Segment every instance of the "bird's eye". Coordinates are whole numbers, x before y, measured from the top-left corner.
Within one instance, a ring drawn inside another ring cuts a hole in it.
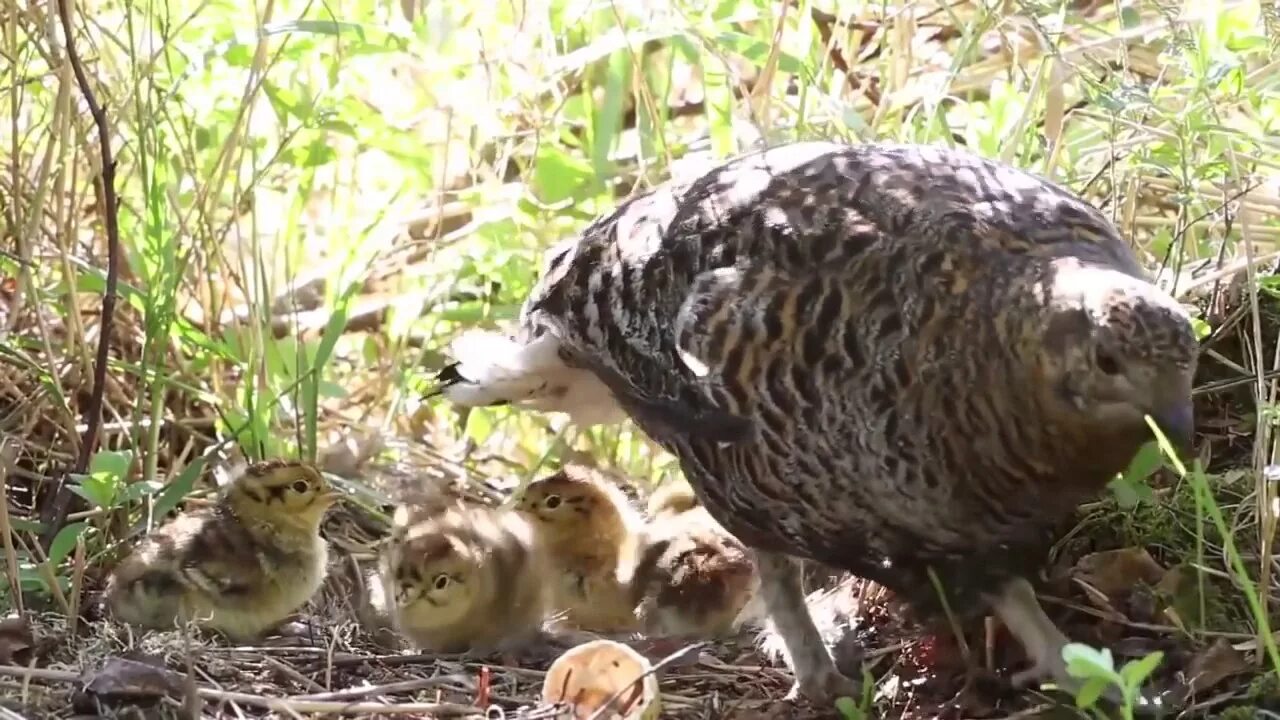
[[[553,510],[560,506],[562,502],[560,496],[556,495],[549,495],[545,501],[546,508]]]
[[[450,583],[450,577],[446,574],[438,574],[433,581],[434,590],[441,591],[448,587]]]
[[[292,483],[291,487],[294,492],[301,494],[308,492],[310,488],[309,483],[304,480],[298,480]]]
[[[1120,371],[1120,365],[1115,356],[1108,352],[1100,349],[1096,354],[1096,364],[1100,371],[1108,375],[1117,375]]]

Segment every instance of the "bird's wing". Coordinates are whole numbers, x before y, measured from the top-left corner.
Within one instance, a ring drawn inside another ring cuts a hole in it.
[[[222,557],[194,558],[182,567],[181,572],[184,581],[210,595],[226,598],[250,595],[267,580],[263,567],[256,557],[248,559],[234,559]]]
[[[1098,212],[1047,180],[965,153],[937,147],[796,143],[740,157],[682,187],[662,188],[629,202],[588,228],[576,242],[561,244],[547,256],[543,274],[522,311],[524,342],[548,331],[557,337],[568,361],[597,375],[638,423],[654,436],[691,435],[730,443],[756,435],[749,398],[733,391],[747,386],[732,379],[758,371],[765,360],[788,355],[803,372],[880,362],[879,372],[895,372],[895,343],[920,324],[945,315],[927,306],[928,297],[969,296],[952,304],[967,312],[993,310],[974,306],[978,295],[995,303],[997,293],[971,287],[1000,274],[1000,264],[1073,255],[1140,274],[1132,253]],[[855,325],[855,332],[842,332],[833,322]],[[874,347],[879,357],[860,357],[866,347]]]
[[[179,568],[179,574],[186,584],[214,596],[230,598],[249,595],[269,581],[269,572],[260,548],[248,532],[237,520],[219,511],[205,521],[186,543],[185,558]]]

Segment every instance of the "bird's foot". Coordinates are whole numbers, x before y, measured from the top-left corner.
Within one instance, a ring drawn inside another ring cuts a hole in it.
[[[1047,680],[1073,696],[1078,696],[1087,681],[1069,674],[1062,653],[1069,641],[1043,611],[1030,584],[1023,580],[1015,580],[1007,584],[1000,595],[994,599],[993,604],[998,616],[1022,645],[1032,663],[1031,667],[1013,674],[1011,682],[1017,689],[1038,686],[1040,681]],[[1143,694],[1134,700],[1134,710],[1143,715],[1153,715],[1163,712],[1165,708],[1160,699]],[[1101,698],[1112,704],[1123,706],[1127,702],[1117,685],[1107,685],[1102,692]]]
[[[793,558],[776,553],[757,551],[756,558],[761,581],[760,588],[761,597],[776,631],[783,641],[787,663],[795,676],[795,683],[783,700],[793,702],[802,698],[817,706],[831,706],[838,698],[848,696],[856,700],[860,695],[859,683],[840,673],[807,607],[799,565]]]
[[[809,675],[796,681],[783,700],[794,703],[803,699],[816,706],[832,706],[840,697],[848,697],[857,702],[861,693],[860,683],[840,673],[832,667],[829,670]]]

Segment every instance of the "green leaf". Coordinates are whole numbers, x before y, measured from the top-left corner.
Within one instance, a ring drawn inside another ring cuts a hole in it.
[[[842,696],[836,699],[835,706],[845,720],[862,720],[863,715],[856,705],[852,698]]]
[[[1123,477],[1130,482],[1143,482],[1162,466],[1162,457],[1158,443],[1153,440],[1144,444],[1135,455],[1124,472]]]
[[[114,479],[119,480],[128,476],[128,472],[133,460],[133,451],[111,451],[103,450],[96,453],[90,461],[89,468],[90,474],[95,475],[104,474]]]
[[[297,158],[296,163],[298,167],[311,168],[327,165],[337,160],[338,156],[336,149],[328,143],[318,140],[307,145],[306,149]]]
[[[175,508],[191,491],[196,480],[204,469],[205,458],[197,457],[167,486],[156,501],[153,510],[154,516],[158,518],[166,515]]]
[[[10,522],[13,530],[35,534],[43,534],[45,527],[44,523],[23,518],[11,517]]]
[[[1104,648],[1100,650],[1081,643],[1069,643],[1062,650],[1062,658],[1067,664],[1067,673],[1073,677],[1082,679],[1099,676],[1110,678],[1115,676],[1114,663],[1109,649]]]
[[[1159,665],[1164,657],[1162,651],[1155,651],[1140,659],[1129,661],[1120,670],[1120,676],[1129,689],[1138,689],[1146,678],[1150,676]]]
[[[1088,709],[1094,706],[1110,682],[1107,678],[1101,677],[1093,677],[1085,681],[1076,695],[1075,702],[1077,707],[1083,709]]]
[[[590,164],[571,156],[548,144],[543,144],[538,153],[533,175],[533,184],[540,200],[545,203],[551,204],[577,197],[580,190],[593,182],[595,177]]]
[[[71,490],[88,502],[101,509],[113,508],[119,488],[119,480],[106,473],[99,473],[90,475],[82,475],[72,474],[70,478],[77,483],[70,486]]]
[[[1140,498],[1132,484],[1126,481],[1121,477],[1117,477],[1108,485],[1115,496],[1118,504],[1122,509],[1131,509],[1139,504]]]
[[[77,539],[89,526],[87,522],[76,522],[64,526],[55,536],[50,546],[48,556],[49,562],[52,567],[58,567],[74,547]]]
[[[120,504],[131,503],[153,494],[164,488],[161,483],[154,481],[141,481],[126,485],[120,496]]]
[[[1202,319],[1193,317],[1191,319],[1191,323],[1197,339],[1202,340],[1209,336],[1212,332],[1212,326],[1207,322]]]
[[[770,44],[758,38],[738,32],[725,31],[718,34],[716,38],[716,44],[734,50],[757,66],[764,66],[773,50]],[[781,72],[794,75],[803,73],[805,69],[803,61],[788,52],[783,51],[778,53],[777,68]]]
[[[630,92],[633,67],[629,51],[625,50],[613,54],[610,58],[603,102],[594,114],[594,128],[591,151],[591,159],[596,176],[603,177],[610,175],[611,166],[609,155],[616,145],[622,122],[624,103],[626,97]],[[646,114],[647,108],[637,100],[636,116]]]

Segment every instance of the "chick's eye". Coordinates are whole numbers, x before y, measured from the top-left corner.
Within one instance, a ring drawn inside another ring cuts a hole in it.
[[[553,510],[560,506],[562,502],[560,496],[556,495],[551,495],[547,497],[545,503],[546,507]]]
[[[1115,356],[1108,352],[1103,350],[1098,350],[1096,356],[1096,364],[1100,371],[1108,375],[1117,375],[1120,371],[1120,366],[1119,362]]]
[[[450,577],[445,574],[440,574],[435,577],[433,581],[433,587],[437,590],[444,590],[450,583]]]
[[[310,485],[304,480],[298,480],[292,483],[291,487],[293,491],[300,494],[308,492]]]

